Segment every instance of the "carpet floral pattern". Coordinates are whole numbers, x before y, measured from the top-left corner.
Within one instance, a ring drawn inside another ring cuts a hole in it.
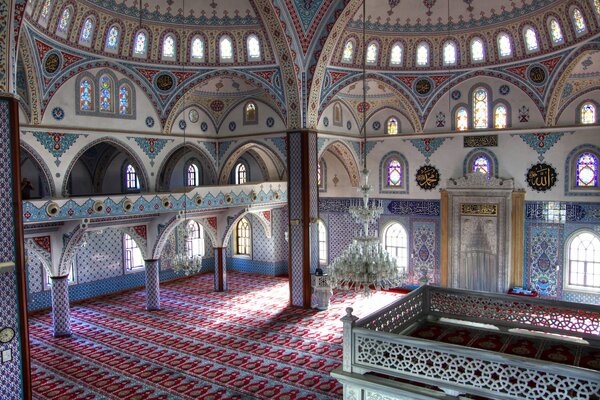
[[[30,318],[30,329],[34,399],[140,399],[248,399],[315,400],[338,399],[342,398],[342,386],[328,374],[342,363],[342,326],[340,319],[348,306],[354,307],[356,316],[365,316],[402,296],[395,293],[379,293],[367,300],[347,291],[334,294],[330,309],[321,312],[288,307],[289,288],[288,279],[234,273],[228,276],[230,288],[229,292],[212,292],[213,276],[208,274],[165,284],[161,287],[161,311],[146,312],[144,290],[87,301],[71,308],[73,337],[52,339],[52,321],[50,312],[38,313]]]

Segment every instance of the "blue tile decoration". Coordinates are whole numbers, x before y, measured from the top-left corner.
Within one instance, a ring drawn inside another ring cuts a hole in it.
[[[227,152],[230,146],[236,142],[234,141],[226,140],[228,141],[222,141],[218,142],[218,149],[219,159],[223,161],[224,156]]]
[[[499,91],[501,95],[505,96],[509,94],[510,92],[510,87],[507,85],[502,85],[499,87]]]
[[[151,166],[154,166],[154,160],[158,154],[162,151],[166,144],[174,141],[174,139],[147,138],[142,137],[126,137],[130,140],[134,140],[143,151],[150,160]]]
[[[372,125],[373,130],[378,131],[381,127],[381,123],[378,121],[374,121]]]
[[[231,121],[228,126],[230,131],[233,132],[236,130],[236,123],[233,121]]]
[[[317,150],[320,155],[321,153],[323,148],[328,144],[330,140],[325,138],[318,138],[317,141]]]
[[[387,208],[390,213],[398,215],[408,215],[431,216],[440,216],[440,202],[436,200],[413,201],[409,200],[393,200],[388,202]]]
[[[62,156],[76,141],[82,135],[78,134],[48,132],[47,132],[31,132],[38,142],[44,146],[55,158],[56,167],[60,165],[60,159]],[[89,135],[84,135],[82,136],[86,137]]]
[[[535,222],[585,223],[600,224],[600,203],[594,203],[556,202],[527,201],[525,205],[525,220]],[[561,214],[565,214],[557,219],[557,209]]]
[[[550,132],[548,133],[538,133],[516,134],[511,134],[511,136],[518,136],[535,151],[538,153],[538,158],[539,162],[544,161],[544,154],[566,134],[571,134],[574,132]]]
[[[55,120],[60,121],[64,118],[65,114],[64,110],[60,107],[56,107],[52,109],[52,115]]]
[[[562,227],[556,224],[552,226],[531,226],[527,232],[527,237],[526,248],[529,254],[526,258],[531,261],[527,269],[527,277],[526,281],[530,284],[532,288],[542,295],[550,297],[559,297],[561,292],[562,280],[559,274],[560,268],[562,264],[562,247],[561,245]]]
[[[366,151],[366,155],[368,156],[370,152],[374,149],[377,144],[385,142],[382,140],[370,140],[369,142],[368,140],[365,147]]]
[[[198,143],[204,147],[208,153],[212,158],[212,159],[216,161],[217,157],[217,146],[216,142],[208,141],[198,141]]]
[[[461,97],[461,92],[458,90],[454,90],[453,92],[452,90],[451,96],[453,100],[459,100]]]
[[[51,289],[52,309],[53,331],[54,337],[63,337],[71,335],[70,306],[69,297],[69,285],[67,277],[55,277],[50,279],[52,280]]]
[[[202,131],[205,132],[208,130],[208,124],[206,122],[202,122],[200,125]]]
[[[274,138],[269,138],[265,140],[269,143],[272,143],[277,150],[278,150],[279,154],[282,158],[284,161],[287,157],[287,146],[286,139],[283,137],[278,137]]]
[[[275,122],[274,118],[270,117],[268,117],[266,121],[266,126],[270,128],[274,126]]]
[[[441,145],[448,139],[452,140],[452,138],[442,137],[438,137],[434,138],[410,139],[408,141],[426,158],[426,162],[429,164],[430,158]]]
[[[154,126],[155,122],[153,118],[149,116],[145,119],[145,123],[148,128],[152,128]]]
[[[413,222],[411,227],[412,245],[410,260],[411,268],[413,275],[413,281],[417,284],[419,278],[424,275],[428,277],[428,284],[439,284],[439,277],[438,244],[437,235],[438,229],[435,221],[420,221],[418,220]]]
[[[178,125],[181,130],[185,130],[187,128],[187,124],[186,121],[182,120],[180,120]]]

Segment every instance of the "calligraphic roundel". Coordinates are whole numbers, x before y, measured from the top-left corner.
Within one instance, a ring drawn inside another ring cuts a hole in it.
[[[548,164],[544,163],[539,163],[532,166],[528,171],[526,176],[526,180],[529,186],[534,190],[544,192],[551,189],[555,185],[557,178],[557,173],[554,167]]]

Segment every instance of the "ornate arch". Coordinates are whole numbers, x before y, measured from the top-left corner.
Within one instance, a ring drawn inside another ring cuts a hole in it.
[[[25,142],[21,140],[20,145],[21,149],[37,166],[42,173],[45,179],[45,183],[52,198],[56,198],[56,190],[52,174],[50,170],[46,164],[41,156],[29,145]]]
[[[330,151],[333,155],[339,159],[348,174],[351,183],[353,187],[359,187],[360,174],[359,165],[357,161],[357,156],[347,144],[341,141],[336,140],[327,144],[318,154],[318,159],[320,159],[326,151]]]
[[[51,254],[37,244],[33,238],[25,239],[25,250],[30,252],[39,258],[48,276],[52,276],[52,267]]]
[[[165,225],[160,233],[152,250],[147,252],[152,255],[152,259],[158,259],[160,258],[165,245],[169,237],[178,226],[187,220],[175,215]],[[200,224],[210,239],[213,247],[218,247],[217,239],[215,229],[211,224],[209,220],[212,217],[199,218],[201,217],[193,218],[188,211],[189,220],[193,220]]]
[[[25,74],[27,79],[25,79],[29,95],[30,117],[30,123],[34,125],[40,124],[42,117],[42,108],[40,94],[37,83],[38,81],[37,71],[35,67],[35,60],[34,60],[29,41],[23,40],[20,44],[20,55]]]
[[[228,247],[229,241],[234,230],[238,222],[242,219],[248,214],[250,214],[250,212],[244,209],[239,212],[232,217],[227,219],[228,221],[222,241],[222,247]]]
[[[249,150],[252,150],[253,147],[257,147],[267,154],[279,171],[285,170],[285,165],[279,156],[275,152],[265,145],[254,141],[248,141],[240,146],[231,153],[223,164],[218,183],[221,185],[226,185],[235,163],[242,154]]]
[[[104,137],[93,141],[84,146],[74,157],[70,163],[63,177],[63,182],[61,192],[63,196],[66,196],[68,180],[76,163],[86,151],[98,144],[103,143],[108,143],[118,148],[130,157],[135,162],[136,171],[140,171],[140,186],[147,191],[149,190],[149,186],[150,181],[144,164],[136,152],[128,145],[116,139],[108,137]]]
[[[203,168],[207,168],[211,177],[211,183],[213,184],[217,182],[217,171],[210,155],[201,146],[188,142],[184,145],[183,143],[178,145],[169,152],[163,160],[158,170],[155,186],[157,190],[164,188],[164,180],[167,175],[170,176],[175,166],[183,156],[185,152],[183,149],[191,149],[196,152],[201,156],[202,166]]]

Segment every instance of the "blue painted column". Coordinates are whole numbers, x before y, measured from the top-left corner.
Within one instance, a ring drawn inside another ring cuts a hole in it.
[[[291,305],[306,308],[311,308],[311,274],[318,265],[318,193],[317,170],[317,133],[312,131],[287,132],[288,186],[289,238],[289,270],[291,301]]]
[[[52,316],[53,320],[53,325],[54,337],[67,337],[71,336],[70,312],[69,293],[69,287],[68,276],[64,276],[60,277],[51,277]]]
[[[226,264],[226,256],[227,248],[223,247],[214,247],[214,258],[215,262],[214,275],[214,290],[217,292],[227,291],[228,289],[227,281]]]
[[[153,311],[160,310],[160,261],[157,259],[150,260],[145,260],[146,301],[147,305],[146,307],[148,311]]]

